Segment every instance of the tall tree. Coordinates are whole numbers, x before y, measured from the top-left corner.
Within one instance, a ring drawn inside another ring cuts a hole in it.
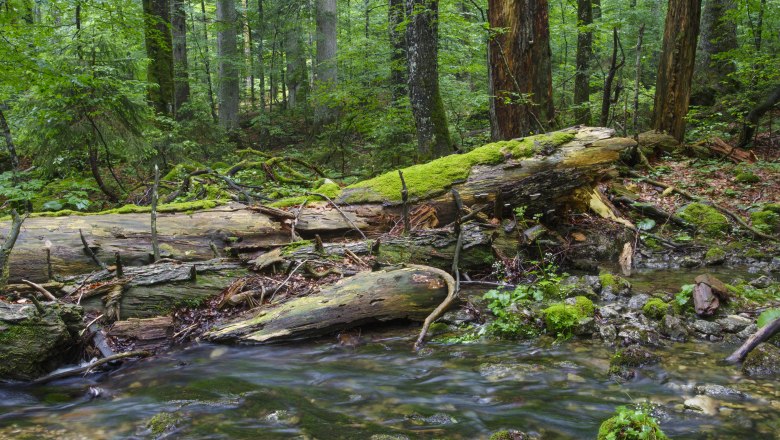
[[[332,87],[337,82],[337,5],[336,0],[316,0],[316,9],[315,13],[316,25],[316,58],[315,79],[317,87]],[[317,119],[320,121],[327,121],[332,115],[332,111],[326,106],[320,105],[317,110]]]
[[[172,0],[172,24],[173,62],[174,88],[174,105],[173,107],[175,118],[180,119],[184,116],[180,110],[185,103],[189,100],[190,91],[187,54],[186,31],[187,33],[185,4],[184,0]]]
[[[489,3],[488,18],[492,34],[489,45],[492,137],[496,139],[509,139],[527,135],[531,132],[542,132],[548,129],[554,116],[552,89],[552,71],[548,8],[548,0],[491,0]]]
[[[397,103],[399,99],[407,93],[406,85],[407,81],[406,54],[406,40],[401,28],[405,18],[404,0],[389,0],[388,15],[388,35],[391,46],[390,67],[390,84],[393,102]]]
[[[423,160],[445,155],[453,152],[446,115],[440,91],[438,72],[438,0],[406,0],[406,11],[408,22],[406,29],[408,81],[408,89],[412,112],[414,116],[418,141],[418,154]]]
[[[218,92],[218,99],[219,105],[218,110],[219,124],[229,132],[238,128],[239,94],[239,73],[237,57],[238,52],[237,41],[238,21],[235,0],[216,0],[217,47],[219,83]]]
[[[302,36],[303,34],[300,18],[301,11],[297,5],[290,5],[289,9],[295,9],[294,16],[287,24],[284,36],[284,48],[286,59],[286,70],[285,74],[287,90],[287,104],[289,109],[293,109],[297,108],[306,102],[308,91],[308,73],[306,63],[306,52],[303,46]]]
[[[691,82],[693,75],[701,9],[701,0],[670,0],[666,19],[662,49],[660,57],[657,77],[653,119],[653,126],[657,130],[666,132],[680,141],[684,140],[685,120],[688,111],[691,89]]]
[[[147,54],[149,61],[147,72],[147,80],[155,85],[149,89],[149,99],[157,112],[163,114],[171,114],[173,110],[174,94],[172,39],[170,28],[171,7],[170,0],[143,0],[144,24],[144,32]]]
[[[579,124],[589,125],[591,120],[591,114],[589,102],[590,94],[590,80],[589,67],[593,54],[592,44],[593,40],[593,32],[591,26],[593,22],[592,0],[577,0],[578,9],[577,13],[578,19],[578,34],[576,60],[576,70],[574,84],[575,121]]]
[[[6,147],[8,153],[11,160],[12,165],[14,169],[18,168],[19,164],[19,159],[16,150],[11,131],[6,119],[4,112],[7,108],[5,104],[0,103],[0,131],[5,139]]]
[[[265,73],[264,50],[264,45],[265,31],[266,27],[263,0],[257,0],[258,6],[258,14],[255,41],[257,42],[258,76],[260,95],[260,111],[264,112],[266,107],[265,88]]]
[[[707,0],[704,4],[704,8],[701,19],[701,37],[699,43],[699,51],[696,62],[695,83],[697,91],[696,96],[696,104],[701,105],[714,105],[716,96],[734,89],[734,81],[728,76],[736,71],[735,62],[724,54],[737,48],[737,31],[736,22],[729,16],[736,7],[735,0]]]

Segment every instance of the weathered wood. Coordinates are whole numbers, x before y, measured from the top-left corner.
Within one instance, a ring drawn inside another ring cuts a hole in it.
[[[78,306],[66,304],[44,304],[44,313],[39,313],[32,304],[11,304],[0,302],[0,380],[6,379],[29,380],[53,370],[69,357],[70,352],[78,339],[78,334],[83,327],[83,310]]]
[[[132,344],[132,348],[150,351],[155,351],[170,344],[173,333],[173,318],[169,316],[160,316],[146,319],[131,318],[127,320],[115,322],[108,331],[108,336],[114,339],[118,339],[122,342]]]
[[[694,288],[693,295],[694,308],[697,315],[702,316],[710,316],[714,314],[720,305],[718,298],[714,295],[710,286],[705,283],[697,283]]]
[[[726,358],[726,362],[733,363],[741,362],[756,346],[770,338],[780,331],[780,318],[777,318],[760,329],[748,338],[743,345]]]
[[[317,336],[368,323],[399,319],[422,320],[447,296],[447,283],[438,272],[419,267],[406,267],[398,269],[361,273],[323,289],[320,293],[294,299],[267,309],[253,309],[237,320],[217,327],[204,335],[206,340],[223,342],[265,343]]]

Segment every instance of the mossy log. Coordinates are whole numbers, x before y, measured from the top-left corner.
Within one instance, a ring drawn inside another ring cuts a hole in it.
[[[363,272],[325,288],[319,293],[294,299],[266,309],[253,309],[239,319],[217,327],[204,335],[205,339],[217,342],[266,343],[320,336],[336,331],[369,323],[401,319],[422,321],[446,296],[448,291],[447,283],[436,271],[420,266],[415,266],[372,272]]]
[[[0,380],[30,380],[52,371],[70,358],[77,341],[79,332],[83,329],[83,310],[78,306],[66,304],[43,303],[44,313],[39,312],[33,304],[11,304],[0,302]]]
[[[497,200],[505,207],[527,206],[527,213],[550,213],[562,207],[587,208],[587,200],[579,200],[577,194],[587,194],[577,189],[590,189],[618,160],[622,151],[636,144],[633,140],[613,137],[613,130],[604,128],[576,127],[555,133],[486,145],[465,154],[448,156],[426,164],[417,165],[404,169],[410,205],[427,205],[433,209],[439,224],[447,224],[454,220],[456,213],[450,190],[454,188],[459,192],[465,206],[492,204]],[[54,217],[35,217],[27,219],[11,256],[9,275],[13,283],[23,278],[36,282],[48,282],[47,248],[50,248],[52,275],[59,276],[88,272],[98,267],[83,247],[79,234],[81,229],[90,249],[103,264],[113,264],[118,251],[125,266],[142,265],[151,262],[151,236],[149,213],[112,214]],[[185,261],[207,260],[224,250],[240,255],[289,243],[291,235],[290,225],[294,220],[248,208],[240,204],[231,204],[195,212],[160,213],[157,228],[162,256]],[[401,183],[396,171],[340,189],[334,184],[329,196],[340,208],[336,209],[329,201],[309,203],[298,214],[299,198],[279,202],[279,206],[288,206],[297,215],[295,231],[308,239],[319,233],[324,239],[353,233],[356,228],[367,234],[375,236],[389,230],[401,216]],[[6,234],[10,223],[6,222],[0,229]],[[309,201],[318,200],[318,196],[301,197]]]

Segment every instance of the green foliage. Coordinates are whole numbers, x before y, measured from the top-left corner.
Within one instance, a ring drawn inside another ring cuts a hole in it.
[[[681,286],[680,290],[675,296],[673,305],[676,312],[684,312],[692,309],[693,306],[692,301],[692,297],[695,286],[694,284],[688,284]]]
[[[643,313],[648,317],[653,319],[658,320],[662,319],[668,312],[670,308],[669,304],[665,302],[659,298],[651,298],[643,307]]]
[[[753,227],[762,232],[768,234],[775,234],[780,228],[780,214],[777,213],[770,210],[763,210],[761,211],[752,212],[750,216]]]
[[[650,408],[646,406],[639,406],[635,408],[618,407],[614,416],[604,421],[600,426],[597,438],[599,440],[667,440],[668,438],[662,431],[658,423],[650,414]]]
[[[771,322],[779,318],[780,318],[780,308],[773,308],[763,311],[758,317],[756,323],[759,328],[763,328],[764,327]]]
[[[0,196],[6,204],[13,208],[23,210],[44,186],[44,181],[35,177],[30,173],[17,173],[9,171],[0,173]]]

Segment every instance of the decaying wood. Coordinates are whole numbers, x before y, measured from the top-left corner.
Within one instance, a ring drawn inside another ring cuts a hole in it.
[[[124,343],[129,343],[133,344],[133,349],[138,349],[151,351],[155,351],[169,344],[173,333],[173,319],[169,316],[161,316],[157,317],[143,319],[131,318],[127,320],[115,322],[108,331],[108,337],[120,339]]]
[[[32,282],[24,279],[23,278],[22,282],[27,285],[31,287],[40,293],[49,300],[55,302],[59,300],[50,292],[46,288],[41,285]]]
[[[155,163],[154,172],[154,182],[152,190],[151,203],[151,210],[150,214],[151,220],[151,237],[152,253],[153,255],[152,262],[160,260],[160,249],[157,230],[157,216],[158,192],[160,180],[160,175],[159,168]]]
[[[11,252],[13,249],[20,234],[21,226],[25,219],[19,216],[15,209],[11,211],[12,219],[12,223],[3,243],[0,247],[0,287],[5,287],[9,280],[10,276],[10,260]]]
[[[693,295],[694,308],[697,315],[702,316],[710,316],[714,314],[720,305],[719,299],[714,295],[710,286],[705,283],[697,283],[694,288]]]
[[[714,153],[723,157],[735,163],[739,163],[743,162],[754,163],[758,160],[754,152],[741,149],[741,148],[730,145],[720,138],[714,137],[706,143],[707,147]]]
[[[743,345],[726,358],[726,362],[733,363],[741,362],[756,346],[772,337],[780,331],[780,318],[776,318],[748,338]]]
[[[218,342],[233,342],[264,343],[318,336],[372,322],[379,322],[397,319],[423,320],[447,295],[447,280],[436,270],[416,266],[372,272],[363,272],[324,288],[320,293],[293,299],[273,307],[252,310],[237,320],[217,327],[204,335],[205,339]]]

